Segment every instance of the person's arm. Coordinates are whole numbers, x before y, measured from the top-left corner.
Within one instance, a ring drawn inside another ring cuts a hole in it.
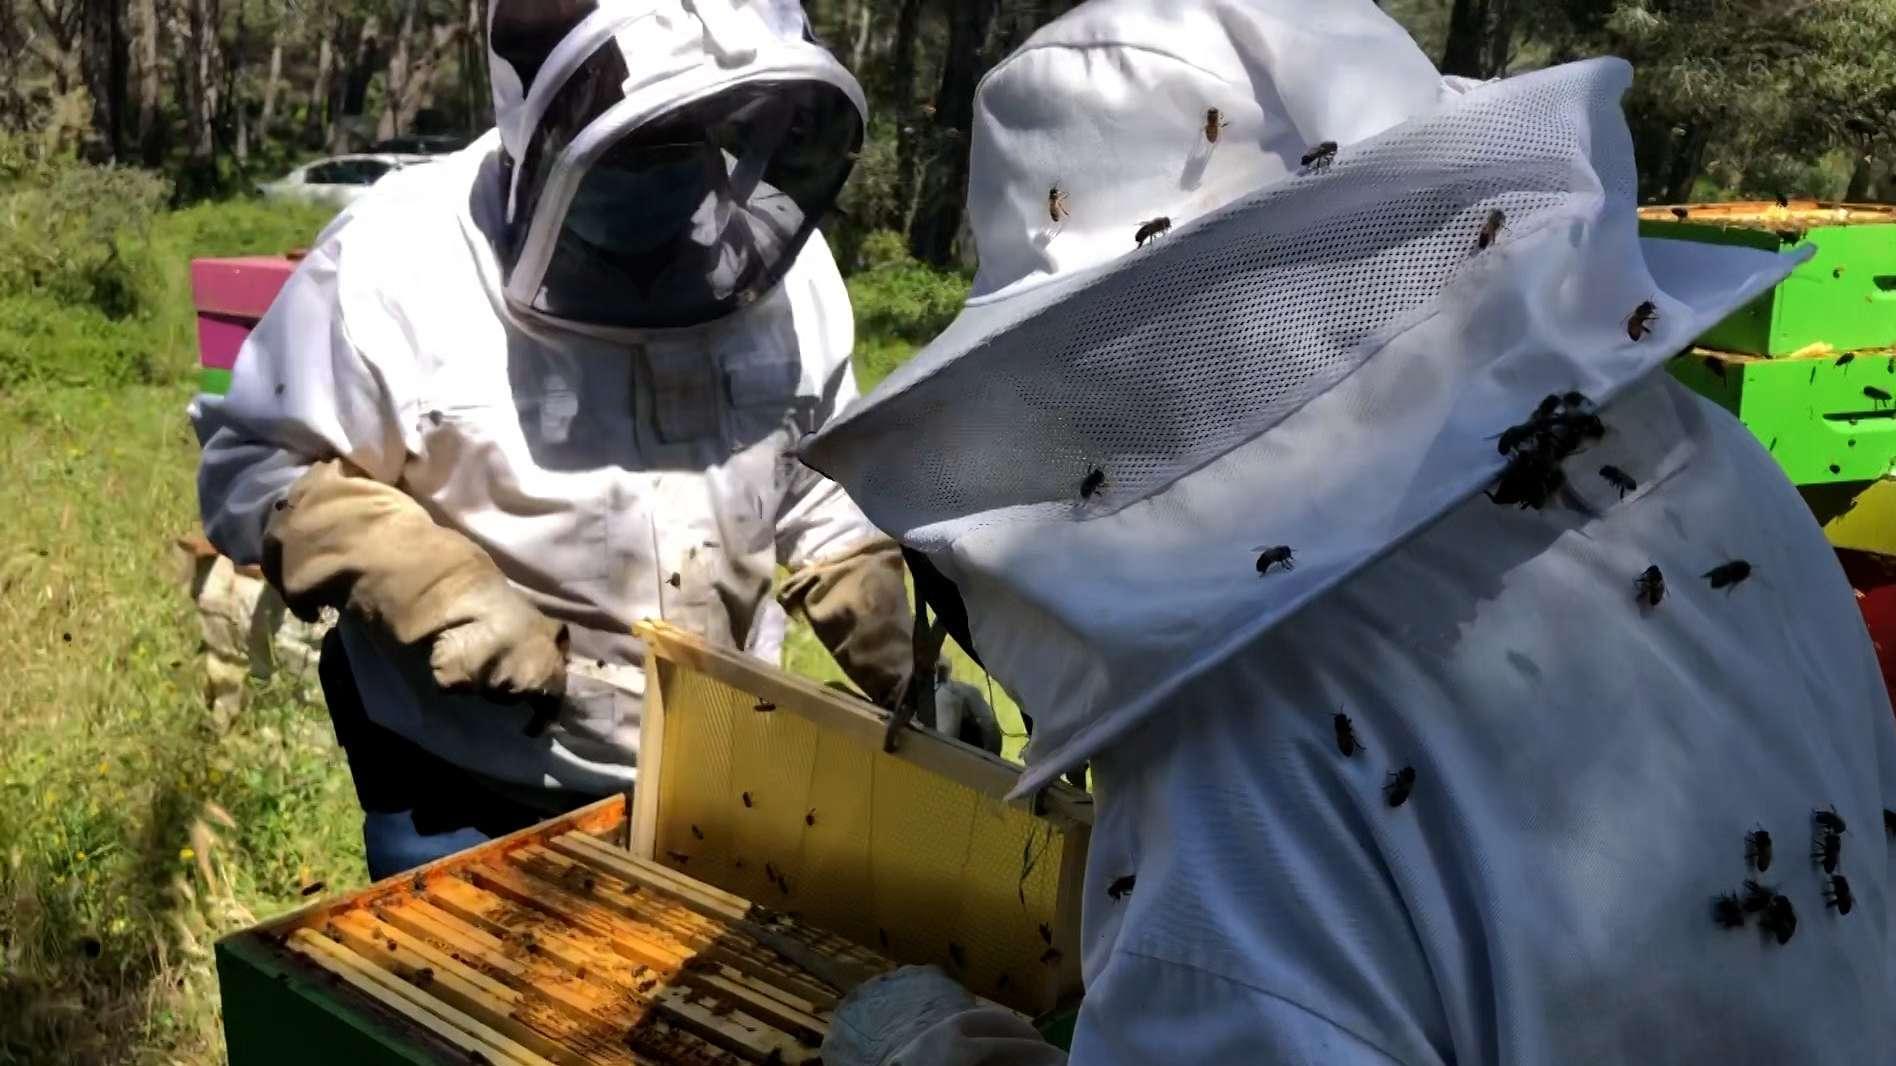
[[[267,578],[299,618],[314,619],[323,607],[347,610],[382,628],[399,643],[428,647],[436,681],[445,689],[477,691],[501,698],[553,698],[563,691],[565,630],[530,606],[474,541],[435,522],[425,508],[396,485],[414,442],[413,360],[398,312],[379,292],[366,300],[344,288],[340,267],[343,225],[332,225],[286,285],[241,350],[228,396],[202,400],[192,412],[203,447],[199,476],[200,508],[208,538],[238,563],[262,563]],[[365,352],[365,345],[380,348],[380,360]]]

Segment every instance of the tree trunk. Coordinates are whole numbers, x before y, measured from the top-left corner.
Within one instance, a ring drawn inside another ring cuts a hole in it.
[[[377,125],[377,139],[386,139],[403,132],[402,113],[409,94],[409,84],[413,74],[412,41],[418,0],[407,0],[403,5],[386,65],[382,112]]]
[[[1504,72],[1511,56],[1514,19],[1511,0],[1454,0],[1450,11],[1448,35],[1441,65],[1442,73],[1478,78],[1492,78]]]
[[[280,22],[272,33],[272,49],[262,94],[260,111],[257,129],[260,138],[267,141],[271,138],[280,84],[283,54],[283,27]]]
[[[163,94],[162,69],[159,58],[159,42],[160,28],[156,0],[136,0],[136,23],[139,96],[137,130],[140,160],[147,167],[156,167],[162,162],[165,146],[161,107]]]
[[[1866,147],[1857,154],[1849,182],[1843,198],[1846,203],[1867,203],[1871,183],[1875,168],[1875,159],[1870,153],[1870,149]]]
[[[916,51],[923,0],[903,0],[898,15],[890,62],[892,73],[890,99],[898,117],[896,170],[891,189],[892,216],[874,222],[877,227],[907,231],[914,214],[917,169],[923,140],[926,136],[923,116],[916,109],[914,95]]]
[[[870,33],[873,22],[873,3],[865,0],[861,5],[856,38],[852,48],[851,71],[863,71],[868,58],[868,48],[871,37]]]
[[[1710,140],[1709,130],[1703,125],[1696,124],[1685,127],[1684,136],[1677,139],[1666,165],[1663,198],[1668,203],[1685,203],[1691,199],[1693,188],[1702,171],[1704,155]]]
[[[353,53],[344,56],[340,71],[340,89],[337,102],[331,109],[328,137],[328,152],[335,153],[345,150],[345,138],[351,134],[349,119],[362,115],[380,36],[379,23],[373,15],[362,24]]]
[[[953,260],[955,241],[962,223],[968,170],[968,146],[976,87],[986,68],[982,51],[1001,0],[956,0],[950,12],[950,34],[934,116],[935,142],[939,149],[937,160],[922,177],[922,193],[909,233],[910,252],[916,259],[939,266],[949,266]]]
[[[207,11],[208,0],[185,0],[185,13],[183,67],[183,86],[187,128],[187,142],[190,159],[194,162],[209,161],[214,152],[212,124],[211,79],[212,24]]]
[[[327,144],[330,138],[329,125],[333,92],[333,51],[331,37],[327,31],[320,35],[315,80],[311,89],[308,112],[306,116],[306,139],[318,143]]]
[[[892,52],[893,77],[891,85],[891,98],[901,113],[907,113],[914,105],[915,51],[924,0],[903,0],[898,15]]]
[[[124,5],[118,0],[85,0],[83,11],[83,46],[80,57],[93,107],[93,123],[98,149],[107,161],[118,162],[126,157],[125,135],[129,124],[127,109],[129,52],[124,22]]]

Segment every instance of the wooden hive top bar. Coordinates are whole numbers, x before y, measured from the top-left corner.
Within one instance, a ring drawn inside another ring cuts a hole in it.
[[[628,1066],[651,1063],[734,1064],[813,1062],[842,989],[894,965],[874,953],[630,855],[606,838],[622,834],[623,801],[616,797],[341,900],[317,904],[220,944],[225,979],[262,958],[316,986],[332,1008],[376,1020],[390,1036],[389,1061]],[[232,1063],[265,1062],[241,1027],[232,1027]],[[322,1035],[279,1029],[266,1061],[284,1063],[282,1046]]]

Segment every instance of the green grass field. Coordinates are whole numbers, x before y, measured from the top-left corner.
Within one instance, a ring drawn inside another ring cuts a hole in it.
[[[196,616],[173,541],[196,527],[194,477],[197,449],[183,410],[191,396],[189,331],[173,313],[119,324],[131,344],[161,347],[133,379],[68,383],[59,375],[0,390],[0,688],[0,964],[0,1066],[16,1063],[217,1063],[223,1060],[211,946],[217,936],[299,903],[306,885],[341,892],[365,882],[353,793],[324,711],[291,678],[256,684],[237,720],[220,724],[206,707]],[[869,309],[857,361],[865,389],[908,356],[949,306],[960,282],[897,268],[851,279],[859,306]],[[280,239],[269,221],[235,233],[204,209],[170,217],[167,250],[244,251]],[[836,669],[808,632],[794,627],[785,656],[791,667],[828,680]],[[995,688],[1012,751],[1022,742],[1018,713]],[[956,675],[982,686],[980,671],[956,653]],[[64,352],[47,352],[46,365],[81,366]],[[176,273],[164,290],[182,299]]]

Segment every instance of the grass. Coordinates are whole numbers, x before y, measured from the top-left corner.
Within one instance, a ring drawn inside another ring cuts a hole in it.
[[[0,693],[0,898],[0,1062],[217,1062],[222,1057],[209,948],[213,937],[294,903],[302,886],[318,879],[342,886],[363,879],[353,795],[323,712],[286,679],[256,691],[238,721],[215,723],[202,698],[196,618],[169,544],[195,525],[193,478],[196,448],[183,412],[190,389],[178,386],[46,390],[0,399],[0,558],[0,657],[8,682]]]
[[[134,279],[143,305],[112,316],[32,292],[0,293],[0,342],[11,336],[13,376],[0,380],[0,637],[0,934],[0,1066],[22,1063],[212,1064],[224,1061],[211,945],[216,937],[297,904],[308,884],[339,892],[364,883],[357,811],[346,767],[323,710],[306,684],[287,676],[253,684],[242,715],[220,722],[205,701],[198,623],[174,540],[197,527],[194,482],[197,448],[184,413],[194,364],[185,263],[191,255],[244,253],[305,242],[320,216],[239,203],[158,215],[132,251],[153,265]],[[909,316],[938,320],[962,281],[896,262],[859,273],[850,288],[869,313],[856,357],[865,390],[908,357],[931,327],[889,328]],[[805,628],[793,626],[785,659],[791,667],[828,680],[836,669]],[[979,670],[951,648],[957,676],[985,687]],[[1005,730],[1021,733],[1017,710],[996,687]]]

